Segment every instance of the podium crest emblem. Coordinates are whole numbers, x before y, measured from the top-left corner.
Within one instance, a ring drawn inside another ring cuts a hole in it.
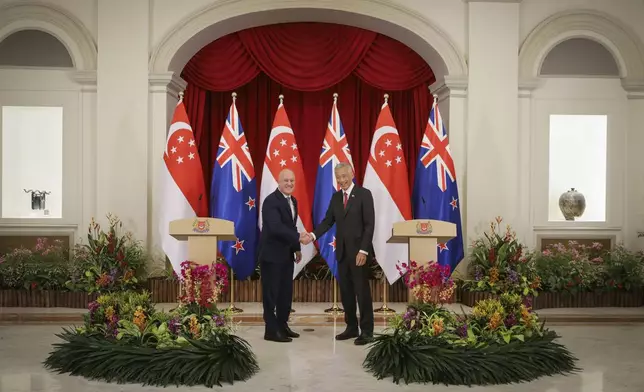
[[[431,233],[433,229],[431,224],[428,220],[427,222],[418,222],[416,226],[416,228],[417,234],[426,235]]]
[[[205,220],[195,219],[193,223],[193,231],[197,233],[205,233],[209,232],[210,226],[208,220]]]

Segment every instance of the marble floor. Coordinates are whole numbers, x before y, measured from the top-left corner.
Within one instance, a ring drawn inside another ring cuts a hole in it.
[[[583,325],[579,323],[554,326],[562,336],[562,340],[579,359],[583,372],[575,375],[546,378],[522,385],[479,388],[433,386],[429,385],[397,386],[389,380],[378,381],[362,369],[361,364],[365,355],[365,348],[355,346],[350,342],[334,342],[333,335],[343,329],[343,324],[339,322],[322,325],[301,325],[296,328],[303,336],[292,343],[285,344],[266,342],[262,339],[263,327],[241,324],[237,334],[249,340],[257,355],[262,370],[247,382],[215,389],[243,392],[304,392],[408,391],[412,391],[529,392],[644,392],[644,377],[642,355],[644,351],[644,324]],[[88,392],[201,391],[210,390],[205,388],[158,388],[133,385],[116,385],[88,381],[81,378],[49,373],[41,365],[57,338],[53,335],[62,329],[60,324],[0,325],[0,392]]]

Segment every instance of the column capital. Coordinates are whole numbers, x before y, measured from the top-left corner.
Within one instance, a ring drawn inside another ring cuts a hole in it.
[[[466,3],[520,3],[523,1],[521,0],[462,0]]]
[[[453,76],[447,75],[429,86],[430,93],[438,95],[438,100],[441,101],[448,97],[466,98],[467,94],[468,80],[466,76]]]
[[[628,99],[644,99],[644,80],[640,79],[634,79],[624,78],[621,82],[622,86],[626,92]]]
[[[81,85],[81,91],[88,92],[97,92],[97,71],[75,71],[71,73],[71,79],[80,85]]]
[[[179,76],[172,72],[166,72],[162,73],[153,73],[149,74],[149,91],[153,93],[166,93],[176,97],[181,92],[185,90],[187,83]]]
[[[542,80],[538,78],[531,78],[527,79],[523,79],[519,80],[518,87],[518,98],[527,98],[531,97],[533,91],[542,85]]]

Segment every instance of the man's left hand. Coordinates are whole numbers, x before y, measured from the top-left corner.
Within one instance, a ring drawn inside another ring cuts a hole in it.
[[[366,256],[364,253],[360,252],[359,252],[356,257],[356,266],[361,266],[365,265],[366,261]]]
[[[295,262],[298,263],[302,260],[302,256],[301,251],[297,251],[295,254]]]

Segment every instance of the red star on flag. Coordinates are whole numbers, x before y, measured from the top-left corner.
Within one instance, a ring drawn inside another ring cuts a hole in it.
[[[333,241],[328,244],[331,246],[332,246],[334,253],[336,249],[336,238],[337,237],[333,236]]]
[[[255,199],[249,196],[249,200],[244,204],[247,205],[249,207],[249,211],[256,206],[255,205]]]
[[[234,249],[235,249],[236,255],[241,251],[243,251],[245,250],[243,246],[243,244],[245,240],[242,240],[236,239],[236,243],[231,247]]]
[[[458,208],[458,204],[457,199],[452,197],[452,201],[449,203],[452,207],[453,211],[454,210],[457,208]]]
[[[449,249],[445,243],[438,243],[437,246],[439,249],[439,253],[440,253],[445,250],[449,250]]]

